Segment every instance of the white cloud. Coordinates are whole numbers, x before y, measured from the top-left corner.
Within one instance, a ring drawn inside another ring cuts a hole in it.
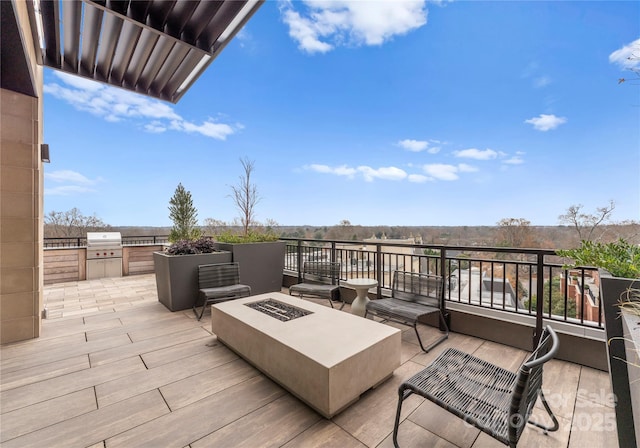
[[[408,174],[402,169],[395,167],[386,167],[374,168],[362,165],[355,168],[344,165],[333,167],[322,164],[311,164],[303,167],[304,169],[326,174],[331,174],[350,178],[354,178],[357,173],[361,174],[365,181],[370,182],[376,179],[399,181],[408,177]]]
[[[516,165],[521,164],[525,163],[524,162],[523,158],[517,155],[502,161],[503,164]]]
[[[535,129],[544,132],[555,129],[562,124],[566,123],[567,119],[564,117],[558,117],[554,115],[541,114],[539,117],[534,117],[530,119],[525,120],[525,123],[532,124]]]
[[[242,125],[221,123],[211,118],[198,125],[188,121],[175,112],[172,106],[155,99],[151,99],[135,93],[123,90],[60,72],[54,72],[55,76],[63,83],[49,83],[44,85],[45,92],[72,105],[76,109],[101,117],[109,122],[131,121],[137,123],[147,132],[156,133],[164,132],[168,129],[189,133],[197,133],[207,137],[222,140],[242,129]]]
[[[45,188],[43,193],[47,196],[67,196],[76,194],[87,193],[95,192],[97,190],[94,189],[77,185],[69,185],[67,186],[60,186],[52,188]]]
[[[332,168],[326,165],[318,164],[313,164],[303,167],[306,169],[322,173],[333,174],[342,176],[353,177],[356,173],[356,169],[348,167],[344,165]]]
[[[418,183],[422,183],[433,180],[432,178],[419,174],[410,174],[407,178],[408,182]]]
[[[426,174],[435,179],[449,181],[456,180],[459,178],[458,174],[458,167],[453,165],[445,164],[428,164],[423,166],[423,169]]]
[[[427,149],[429,145],[429,141],[423,141],[410,139],[406,139],[398,142],[397,144],[407,150],[415,152],[419,152]]]
[[[94,185],[104,180],[100,177],[94,179],[90,179],[80,173],[70,170],[58,170],[56,171],[48,172],[44,174],[45,179],[45,183],[51,182],[60,184],[61,183],[70,185],[61,185],[53,187],[46,186],[44,190],[44,195],[65,195],[65,196],[90,192],[94,192],[97,191],[89,186]]]
[[[465,164],[459,164],[457,167],[459,172],[477,172],[478,170],[479,169],[471,165]]]
[[[78,89],[85,91],[95,91],[103,89],[105,86],[98,82],[94,81],[78,76],[77,76],[57,71],[53,73],[59,78],[66,84]]]
[[[144,129],[152,133],[161,133],[166,131],[167,129],[168,128],[159,121],[152,121],[152,122],[145,125]]]
[[[372,168],[367,166],[360,166],[356,169],[363,174],[364,178],[367,182],[370,182],[377,178],[388,180],[402,180],[407,177],[407,173],[403,170],[399,168],[393,167],[381,167],[377,169]]]
[[[479,160],[487,160],[494,159],[498,157],[498,153],[491,149],[481,150],[474,148],[467,149],[458,151],[454,151],[454,155],[459,158],[469,158]]]
[[[70,170],[58,170],[56,171],[48,172],[44,174],[45,179],[48,180],[59,183],[66,182],[88,185],[94,184],[102,180],[99,178],[92,180],[81,174],[77,172]]]
[[[209,137],[221,140],[226,140],[227,136],[232,135],[235,131],[233,127],[227,124],[213,122],[209,119],[201,125],[197,125],[183,120],[173,120],[170,125],[170,129],[191,133],[198,133],[203,135]]]
[[[441,146],[432,146],[433,143],[440,144],[441,142],[437,140],[430,140],[428,141],[424,140],[404,139],[406,140],[401,140],[396,143],[399,146],[405,149],[413,152],[417,152],[426,151],[431,154],[437,154],[441,150]]]
[[[624,69],[631,69],[640,68],[640,38],[632,42],[613,52],[609,56],[609,62],[615,64]]]
[[[303,2],[281,1],[280,6],[283,21],[289,26],[289,34],[298,44],[299,49],[308,53],[325,53],[339,46],[380,45],[398,35],[403,35],[424,25],[427,21],[427,12],[424,1],[402,1],[384,2],[376,1],[370,2],[342,0],[307,0]]]
[[[322,164],[311,164],[303,167],[303,169],[325,174],[331,174],[353,178],[359,173],[366,182],[372,182],[377,179],[393,181],[406,181],[414,183],[421,183],[439,180],[451,181],[459,179],[459,173],[477,172],[479,169],[471,165],[465,164],[452,165],[448,164],[427,164],[420,167],[425,174],[415,173],[410,174],[400,168],[392,166],[375,168],[369,166],[363,165],[354,168],[344,165],[333,167]]]

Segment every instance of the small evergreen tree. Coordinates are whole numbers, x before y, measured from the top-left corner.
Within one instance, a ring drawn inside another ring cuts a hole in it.
[[[193,204],[191,193],[184,188],[181,183],[177,187],[172,198],[170,200],[170,204],[169,209],[170,213],[169,217],[174,222],[169,237],[169,242],[175,242],[181,240],[195,240],[201,236],[201,231],[197,226],[197,211]]]

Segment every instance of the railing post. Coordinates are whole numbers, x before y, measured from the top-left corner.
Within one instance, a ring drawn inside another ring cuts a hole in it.
[[[383,267],[382,246],[379,242],[376,245],[376,275],[378,283],[377,288],[377,297],[378,299],[382,298],[382,283],[384,279],[383,274]]]
[[[441,269],[440,269],[443,280],[443,285],[441,297],[441,301],[440,305],[441,309],[445,309],[445,292],[448,288],[449,281],[446,270],[446,248],[442,247],[440,250],[440,263]]]
[[[302,283],[302,240],[298,240],[297,249],[297,263],[298,283]]]
[[[331,242],[331,246],[330,261],[332,262],[336,262],[336,245],[335,241],[333,241]]]
[[[537,346],[540,338],[542,334],[543,320],[544,279],[544,254],[538,252],[537,257],[537,289],[536,312],[536,328],[533,337],[533,351]]]

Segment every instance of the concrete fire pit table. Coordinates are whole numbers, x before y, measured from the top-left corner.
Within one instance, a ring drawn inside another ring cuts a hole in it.
[[[398,329],[324,306],[280,293],[268,293],[225,302],[211,306],[212,330],[220,341],[326,418],[331,418],[357,400],[362,393],[386,380],[400,364],[401,344],[401,333]]]

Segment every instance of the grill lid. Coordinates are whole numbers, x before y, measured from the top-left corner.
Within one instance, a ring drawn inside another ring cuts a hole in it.
[[[87,232],[87,247],[120,247],[122,244],[121,232]]]

